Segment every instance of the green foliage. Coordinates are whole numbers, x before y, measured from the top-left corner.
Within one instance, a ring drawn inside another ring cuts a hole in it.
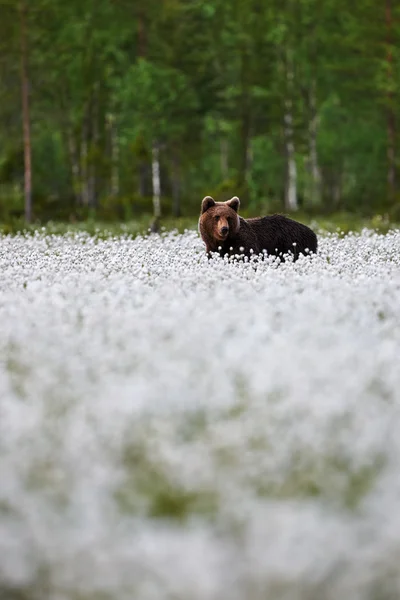
[[[384,212],[398,220],[400,194],[397,189],[399,159],[396,153],[400,115],[400,5],[390,0],[378,5],[372,0],[361,0],[355,10],[343,0],[289,0],[285,3],[243,0],[227,3],[220,0],[169,0],[162,2],[72,0],[68,4],[56,0],[39,0],[28,5],[27,22],[32,147],[33,212],[36,220],[80,218],[94,212],[97,218],[131,220],[152,210],[152,145],[159,147],[162,213],[196,216],[202,195],[213,193],[220,198],[237,193],[249,214],[282,209],[289,173],[284,121],[289,111],[293,126],[292,139],[297,170],[297,198],[302,211],[327,214],[338,210],[370,215]],[[17,1],[2,0],[0,26],[0,220],[6,222],[18,217],[23,208],[23,181],[24,177],[20,80],[20,39]]]
[[[122,88],[122,105],[125,109],[125,114],[129,115],[129,107],[134,105],[135,109],[132,119],[132,131],[133,137],[141,134],[150,145],[153,139],[173,140],[183,135],[187,126],[187,121],[184,117],[196,109],[196,98],[189,86],[184,74],[176,69],[161,67],[141,57],[137,63],[130,68],[125,76]]]

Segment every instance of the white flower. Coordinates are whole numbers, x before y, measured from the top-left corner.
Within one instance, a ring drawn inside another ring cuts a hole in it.
[[[332,600],[341,596],[359,600],[377,596],[399,598],[400,519],[397,512],[400,489],[400,368],[400,231],[382,235],[366,230],[360,235],[320,237],[318,255],[284,263],[272,256],[261,262],[208,259],[197,232],[132,238],[127,235],[103,240],[85,234],[0,236],[0,568],[3,596],[16,591],[27,599],[46,577],[46,596],[49,600],[103,597],[153,599],[235,600],[269,598]]]

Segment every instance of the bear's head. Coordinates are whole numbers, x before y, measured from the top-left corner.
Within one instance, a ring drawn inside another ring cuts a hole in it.
[[[224,242],[229,236],[237,233],[240,226],[238,211],[240,204],[239,198],[236,196],[225,202],[216,202],[211,196],[206,196],[203,200],[201,206],[201,210],[199,222],[199,230],[205,242],[213,240],[220,242]]]

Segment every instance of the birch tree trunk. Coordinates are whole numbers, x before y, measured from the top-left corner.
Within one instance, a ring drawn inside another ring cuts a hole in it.
[[[160,182],[160,176],[159,153],[159,148],[157,143],[153,141],[152,150],[152,177],[153,199],[153,207],[154,217],[158,219],[161,215],[160,194],[161,189]]]
[[[288,97],[285,102],[284,131],[285,140],[286,160],[287,161],[286,168],[285,202],[285,210],[290,211],[296,211],[298,208],[297,193],[297,169],[295,157],[295,147],[293,137],[293,127],[292,104],[291,100]]]
[[[32,217],[32,177],[31,154],[30,112],[29,97],[28,59],[27,24],[27,7],[25,1],[21,1],[19,6],[20,10],[20,37],[21,81],[22,110],[23,124],[24,165],[24,186],[25,208],[25,220],[29,223]]]
[[[285,197],[285,210],[290,211],[295,211],[298,209],[297,190],[297,169],[295,155],[295,149],[293,131],[293,108],[292,99],[293,77],[293,71],[288,58],[286,64],[286,81],[287,85],[285,102],[284,127],[284,133],[286,156],[286,174]]]

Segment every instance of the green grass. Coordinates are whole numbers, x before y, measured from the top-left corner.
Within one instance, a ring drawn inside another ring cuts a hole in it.
[[[50,221],[46,223],[35,223],[28,225],[22,220],[16,220],[5,223],[0,223],[0,233],[7,234],[15,234],[19,232],[25,232],[32,233],[43,230],[48,234],[64,234],[70,232],[84,232],[101,237],[124,235],[134,236],[147,233],[152,221],[152,216],[147,214],[135,220],[108,222],[92,219],[72,223],[70,222]],[[316,230],[346,234],[351,231],[358,232],[365,228],[372,229],[384,234],[391,229],[399,228],[400,224],[390,221],[386,215],[376,215],[372,217],[364,217],[351,213],[337,213],[332,215],[311,217],[300,212],[290,216],[297,220],[311,226]],[[176,218],[168,217],[162,218],[161,225],[166,231],[177,230],[181,233],[186,229],[197,229],[198,216]],[[256,216],[241,212],[244,217]]]
[[[21,220],[0,224],[0,233],[7,234],[15,234],[21,232],[27,232],[32,233],[43,230],[48,234],[64,234],[70,232],[84,232],[101,237],[105,237],[119,235],[128,235],[135,236],[139,234],[145,234],[148,232],[152,219],[151,215],[146,215],[135,220],[125,221],[108,222],[90,219],[73,223],[69,222],[49,221],[46,223],[34,223],[27,225]],[[192,218],[166,218],[162,220],[161,226],[168,230],[178,229],[179,232],[197,227],[197,220]]]

